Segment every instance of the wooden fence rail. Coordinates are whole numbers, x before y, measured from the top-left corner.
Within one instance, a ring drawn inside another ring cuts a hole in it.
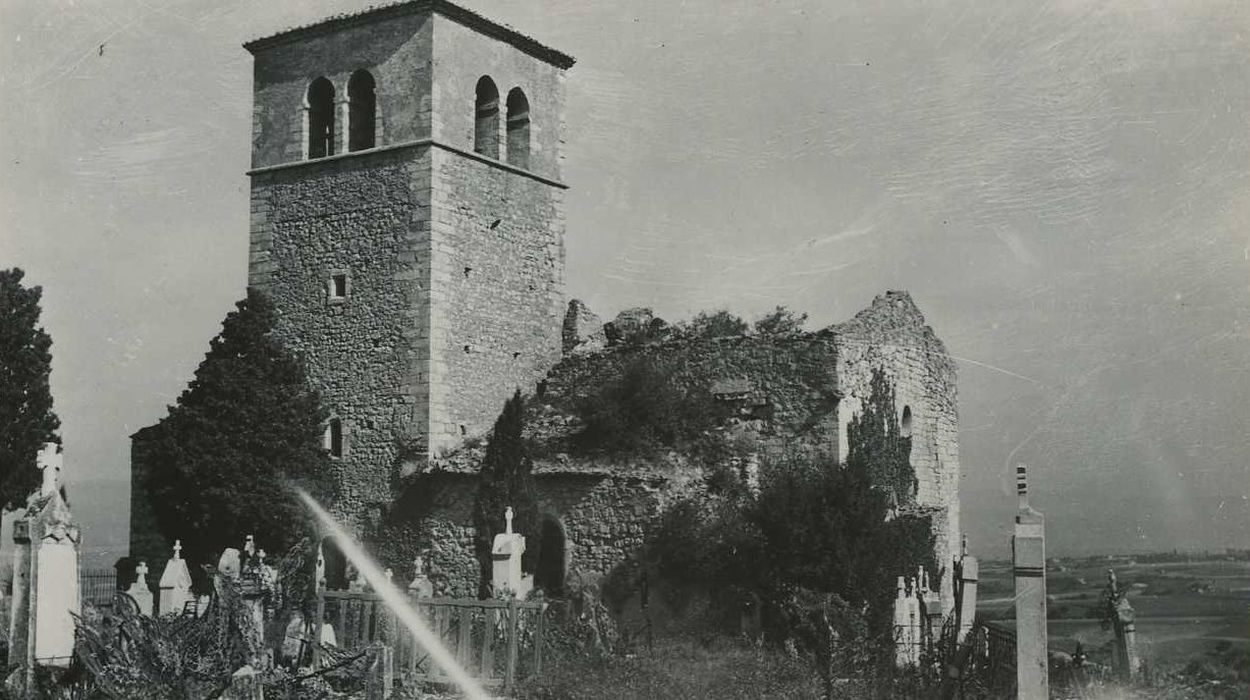
[[[544,603],[509,600],[487,600],[444,598],[410,598],[410,602],[434,635],[462,668],[485,686],[511,688],[518,678],[536,675],[541,671]],[[333,630],[334,645],[349,652],[377,644],[391,647],[394,661],[394,677],[409,682],[449,683],[447,672],[436,665],[410,632],[401,625],[379,596],[373,593],[338,591],[320,591],[313,639],[322,640],[327,623]],[[320,662],[320,645],[314,645],[314,667]]]

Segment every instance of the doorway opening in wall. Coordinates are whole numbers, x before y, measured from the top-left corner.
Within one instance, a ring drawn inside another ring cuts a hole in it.
[[[548,596],[558,596],[563,594],[567,569],[566,540],[564,528],[557,518],[549,515],[544,517],[541,529],[539,557],[535,573],[535,585],[543,590]]]

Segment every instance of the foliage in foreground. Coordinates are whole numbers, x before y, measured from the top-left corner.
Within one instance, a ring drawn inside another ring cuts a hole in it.
[[[309,386],[302,363],[282,346],[272,332],[277,314],[262,294],[250,289],[247,297],[228,315],[188,388],[158,424],[136,435],[136,458],[146,465],[145,496],[155,513],[159,529],[168,540],[182,539],[186,559],[211,562],[225,547],[238,547],[248,534],[256,534],[270,550],[282,550],[315,533],[315,526],[290,487],[299,485],[322,499],[331,487],[330,459],[320,443],[327,414],[316,392]]]
[[[41,288],[37,286],[27,288],[21,283],[25,273],[19,268],[0,270],[0,509],[11,510],[24,506],[28,495],[39,485],[40,477],[36,464],[36,454],[46,442],[59,442],[56,432],[61,423],[53,410],[49,382],[51,363],[51,338],[39,325]]]

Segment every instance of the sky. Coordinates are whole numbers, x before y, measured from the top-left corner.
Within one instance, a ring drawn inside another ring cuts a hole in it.
[[[864,2],[705,0],[619,2],[467,0],[467,6],[577,57],[567,83],[567,292],[607,318],[626,306],[649,306],[669,321],[723,307],[752,319],[779,304],[809,313],[811,329],[847,319],[886,289],[908,289],[958,364],[963,520],[974,553],[1005,556],[1014,512],[1014,464],[1028,464],[1033,503],[1046,513],[1052,555],[1250,546],[1250,3],[1243,0],[1086,2],[1074,0]],[[237,0],[0,0],[0,267],[19,266],[43,289],[43,322],[54,340],[52,386],[73,484],[104,539],[125,543],[126,499],[92,484],[128,475],[128,435],[160,418],[189,380],[224,316],[245,293],[252,63],[241,42],[367,5],[353,0],[262,3]]]

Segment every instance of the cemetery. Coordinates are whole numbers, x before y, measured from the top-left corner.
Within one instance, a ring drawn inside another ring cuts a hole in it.
[[[108,571],[83,569],[84,536],[65,488],[68,461],[52,420],[39,428],[37,448],[23,455],[9,586],[3,594],[3,698],[322,699],[668,697],[995,698],[1219,696],[1244,678],[1217,687],[1194,673],[1160,673],[1141,628],[1145,583],[1117,568],[1078,580],[1060,575],[1047,555],[1045,504],[1030,501],[1028,468],[1017,465],[1010,564],[981,561],[968,547],[960,500],[958,381],[955,361],[908,291],[886,290],[846,321],[807,331],[805,314],[780,307],[751,324],[722,310],[672,324],[639,306],[605,321],[565,292],[565,91],[574,57],[447,0],[411,0],[326,19],[244,43],[254,68],[246,295],[227,316],[194,376],[161,420],[130,435],[130,553]],[[1105,634],[1088,649],[1077,632],[1056,635],[1055,618],[1075,600],[1084,600]],[[1238,674],[1239,649],[1220,657]],[[1216,598],[1204,583],[1192,595]]]

